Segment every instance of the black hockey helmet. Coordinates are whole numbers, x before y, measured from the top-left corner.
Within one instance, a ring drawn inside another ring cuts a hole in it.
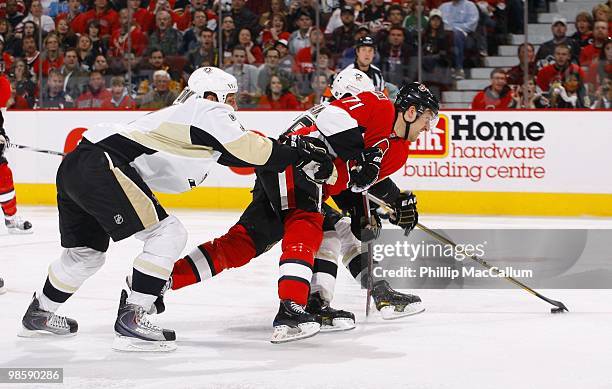
[[[361,38],[360,38],[355,45],[355,49],[358,49],[359,47],[366,46],[372,47],[376,50],[376,43],[373,37],[369,36],[365,36]]]
[[[409,109],[410,106],[415,106],[420,116],[426,109],[430,109],[436,117],[439,111],[439,101],[424,84],[417,82],[413,82],[411,83],[404,83],[400,88],[395,101],[395,107],[397,112],[404,112]]]

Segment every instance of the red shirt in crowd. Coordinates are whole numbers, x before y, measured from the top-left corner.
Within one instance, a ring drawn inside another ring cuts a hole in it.
[[[63,55],[59,55],[55,60],[51,60],[48,58],[45,59],[42,64],[42,71],[44,76],[48,76],[50,70],[53,69],[60,70],[61,66],[62,68],[64,58]]]
[[[141,30],[147,33],[151,32],[155,27],[155,16],[150,12],[146,9],[142,8],[138,8],[133,15],[133,19],[138,23],[141,28]]]
[[[593,84],[595,88],[599,88],[601,81],[599,73],[600,67],[600,63],[598,58],[595,62],[594,60],[589,67],[587,74],[586,82]],[[608,62],[602,67],[604,67],[603,71],[608,75],[612,74],[612,63]]]
[[[112,99],[112,95],[111,92],[103,88],[98,92],[94,93],[89,90],[80,95],[77,99],[75,103],[75,107],[81,109],[92,109],[101,108],[104,101]]]
[[[83,13],[73,20],[72,26],[74,33],[85,34],[88,22],[95,19],[99,21],[100,25],[100,36],[110,35],[114,29],[119,27],[118,15],[117,12],[111,9],[99,13],[94,9]]]
[[[126,94],[116,106],[112,100],[112,95],[102,101],[100,108],[104,109],[117,110],[125,109],[129,110],[137,108],[136,102],[128,95]]]
[[[289,92],[282,95],[277,101],[273,100],[266,95],[261,96],[259,101],[258,108],[262,109],[277,110],[299,110],[300,106],[296,98],[292,93]]]
[[[482,110],[497,109],[507,109],[512,101],[512,93],[509,87],[505,86],[499,96],[495,96],[495,94],[491,91],[491,87],[488,87],[481,91],[476,94],[473,99],[471,106],[472,109]]]
[[[539,87],[544,91],[548,91],[552,82],[557,81],[561,81],[568,75],[574,73],[578,73],[581,80],[585,80],[585,75],[582,69],[578,65],[574,64],[570,64],[567,68],[563,69],[559,69],[556,64],[552,64],[544,67],[538,72],[536,80]]]
[[[261,38],[262,46],[267,48],[274,45],[276,41],[274,39],[272,34],[269,29],[264,29],[261,34]],[[290,33],[285,31],[278,34],[278,38],[279,40],[283,39],[289,41],[290,35]]]
[[[300,49],[297,53],[295,57],[295,61],[296,71],[303,74],[308,74],[314,72],[314,65],[312,61],[312,54],[311,47],[307,47]]]
[[[192,26],[193,11],[192,13],[189,6],[186,11],[181,14],[176,22],[176,28],[181,31],[185,31]],[[207,20],[216,20],[217,18],[215,13],[208,9],[204,9],[206,14]]]
[[[598,58],[600,54],[602,48],[600,46],[599,48],[595,46],[595,42],[594,42],[582,48],[579,59],[581,66],[590,66],[592,62]]]
[[[115,57],[122,57],[128,50],[128,34],[123,34],[121,28],[118,28],[113,31],[109,45],[109,55]],[[139,26],[132,26],[130,34],[131,40],[131,47],[136,56],[142,56],[147,47],[148,41],[147,35],[143,32]]]

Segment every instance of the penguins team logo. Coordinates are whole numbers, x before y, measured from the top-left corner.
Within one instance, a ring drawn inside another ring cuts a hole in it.
[[[117,214],[114,216],[114,220],[117,225],[121,225],[124,221],[124,220],[121,214]]]
[[[362,80],[363,76],[360,74],[355,74],[356,81],[360,82]]]
[[[205,73],[210,73],[212,72],[212,68],[210,67],[205,67],[204,70]]]

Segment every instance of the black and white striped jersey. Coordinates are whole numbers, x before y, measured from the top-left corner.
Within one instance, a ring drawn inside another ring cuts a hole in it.
[[[376,91],[384,92],[385,88],[385,82],[381,71],[376,65],[370,64],[369,68],[365,72],[368,76],[373,82]],[[348,65],[345,69],[350,69],[357,68],[354,62],[353,64]]]
[[[127,124],[98,125],[85,133],[83,137],[102,148],[114,160],[132,165],[151,189],[167,193],[179,193],[187,191],[203,182],[214,163],[230,166],[248,167],[264,165],[271,168],[281,170],[298,160],[297,152],[292,148],[250,131],[245,130],[231,106],[192,96],[182,99],[180,95],[176,104],[145,115]]]

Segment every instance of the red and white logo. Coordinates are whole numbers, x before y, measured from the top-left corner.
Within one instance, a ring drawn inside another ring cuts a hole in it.
[[[440,114],[439,116],[439,120],[436,127],[426,132],[422,132],[417,141],[410,144],[409,149],[409,157],[428,158],[443,158],[448,154],[449,144],[449,120],[447,116]]]

